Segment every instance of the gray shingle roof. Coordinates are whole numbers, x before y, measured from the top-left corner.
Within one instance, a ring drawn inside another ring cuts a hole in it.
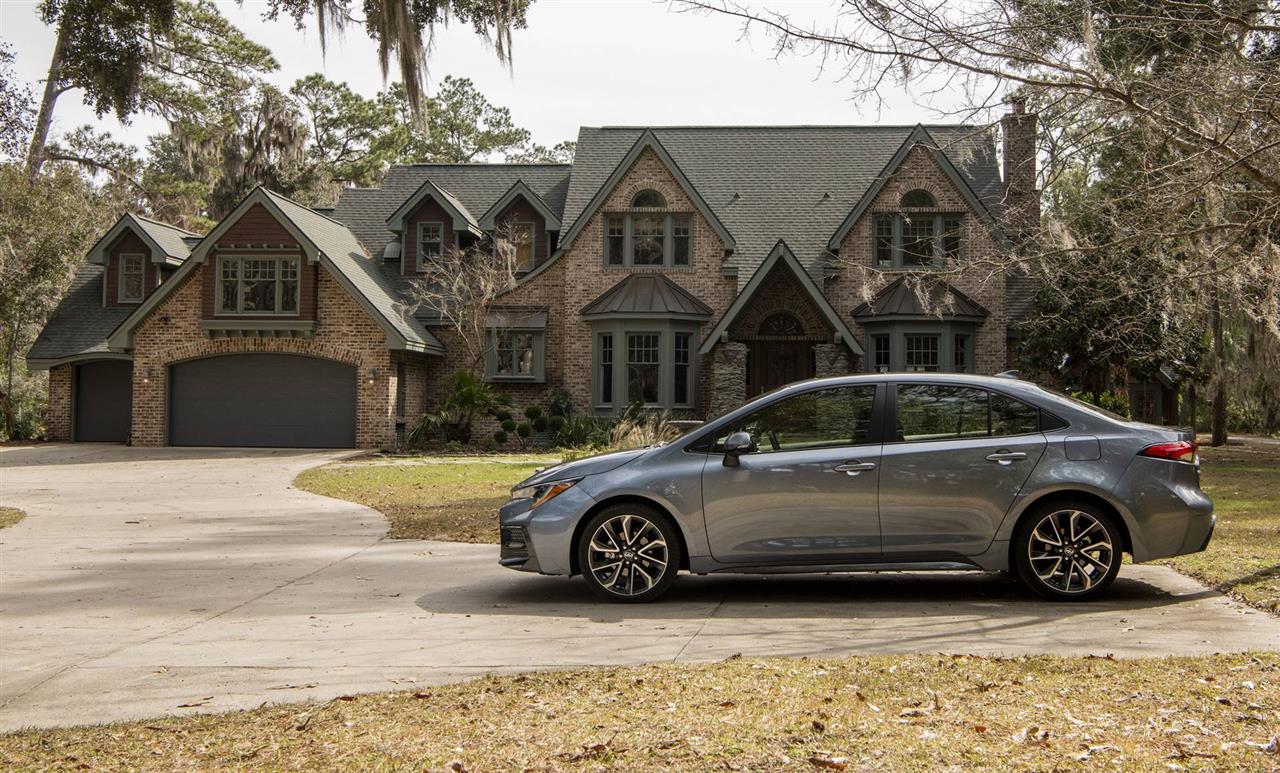
[[[664,127],[651,130],[736,241],[736,251],[725,265],[738,268],[740,285],[745,284],[779,239],[785,240],[810,275],[818,279],[824,270],[825,244],[916,127],[834,126],[802,126],[794,127]],[[643,127],[583,127],[580,131],[563,220],[566,231],[584,214],[584,209],[644,131]],[[993,136],[979,128],[953,125],[925,127],[981,200],[998,213],[1001,187]]]
[[[134,307],[104,307],[102,303],[102,285],[104,266],[84,263],[77,270],[67,291],[27,354],[28,362],[55,361],[90,354],[108,352],[106,337],[132,312]]]
[[[153,240],[165,250],[167,255],[183,261],[189,256],[191,246],[200,240],[199,235],[174,226],[139,215],[133,214],[134,218]]]
[[[622,315],[635,314],[674,315],[705,318],[711,316],[713,310],[665,275],[640,273],[629,275],[583,308],[581,312],[583,316],[614,314]]]
[[[327,258],[342,275],[406,341],[442,353],[443,347],[439,340],[408,312],[395,285],[382,272],[380,259],[370,258],[352,232],[341,223],[271,191],[262,189],[280,209]]]
[[[937,316],[983,318],[988,316],[987,310],[944,281],[936,280],[927,283],[923,288],[928,296],[928,305],[924,304],[914,288],[908,285],[904,278],[899,278],[881,290],[870,302],[861,304],[852,310],[852,317],[868,320],[878,317],[920,317]]]
[[[571,166],[564,164],[422,164],[390,167],[381,188],[350,188],[342,191],[331,216],[347,225],[372,256],[380,257],[387,242],[397,237],[387,227],[386,219],[429,179],[453,196],[470,213],[485,213],[519,180],[523,180],[558,216],[563,210]]]

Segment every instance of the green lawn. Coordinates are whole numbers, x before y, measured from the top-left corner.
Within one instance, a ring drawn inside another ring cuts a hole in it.
[[[1280,764],[1280,659],[1270,654],[1132,660],[1041,657],[1009,659],[924,655],[830,659],[739,659],[704,665],[662,665],[497,677],[406,693],[358,696],[319,704],[278,706],[242,712],[0,736],[0,768],[11,770],[191,770],[195,769],[340,770],[796,770],[1269,770]]]
[[[1247,445],[1202,449],[1202,486],[1214,501],[1218,520],[1213,538],[1206,552],[1176,558],[1167,562],[1175,568],[1258,608],[1280,614],[1280,444],[1251,441]]]
[[[16,524],[25,518],[25,513],[21,510],[15,508],[0,506],[0,529],[9,527]]]
[[[294,482],[295,487],[318,494],[360,503],[375,508],[388,517],[391,537],[469,542],[498,542],[496,509],[508,499],[511,486],[539,469],[559,462],[558,456],[522,454],[490,456],[425,457],[408,460],[377,458],[328,465],[303,472]]]

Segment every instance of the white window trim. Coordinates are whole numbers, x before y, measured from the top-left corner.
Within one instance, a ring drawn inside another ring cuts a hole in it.
[[[290,255],[253,255],[219,255],[215,265],[215,313],[221,316],[244,316],[248,317],[265,316],[296,317],[301,315],[302,256]],[[243,305],[243,263],[247,260],[271,260],[277,263],[275,286],[275,311],[266,311],[258,310],[242,311],[239,307]],[[283,299],[283,282],[280,269],[285,262],[293,262],[297,269],[297,276],[294,301],[295,311],[280,311]],[[237,262],[236,283],[237,281],[236,309],[226,309],[223,304],[223,267],[226,262]]]
[[[419,272],[423,271],[423,244],[425,240],[423,238],[423,231],[426,226],[436,226],[439,230],[440,236],[439,240],[440,248],[440,254],[442,257],[445,249],[445,223],[442,221],[420,221],[417,225],[417,241],[415,244],[415,270]]]
[[[121,303],[141,303],[146,297],[146,255],[141,253],[121,253],[118,260],[117,293],[117,300]],[[127,258],[138,258],[141,268],[141,291],[137,297],[126,296],[125,265]]]

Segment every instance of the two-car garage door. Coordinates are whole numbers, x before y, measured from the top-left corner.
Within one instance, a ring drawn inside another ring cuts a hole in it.
[[[355,447],[356,369],[349,365],[322,359],[301,356],[270,354],[236,354],[194,360],[171,365],[169,376],[169,444],[185,446],[319,447],[327,448]]]

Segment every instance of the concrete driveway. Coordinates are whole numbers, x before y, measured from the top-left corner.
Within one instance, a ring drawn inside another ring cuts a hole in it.
[[[404,689],[492,672],[599,664],[707,660],[742,655],[831,655],[897,652],[1185,654],[1247,649],[1280,649],[1280,620],[1246,608],[1162,567],[1126,567],[1106,602],[1079,605],[1042,603],[1006,580],[990,576],[906,574],[803,578],[682,578],[662,603],[637,607],[596,603],[579,581],[517,574],[497,567],[495,546],[386,540],[384,519],[366,508],[290,489],[298,471],[343,455],[331,452],[171,449],[52,445],[0,450],[0,502],[27,510],[28,519],[0,533],[0,730],[251,707],[269,701],[327,698],[357,691]]]

